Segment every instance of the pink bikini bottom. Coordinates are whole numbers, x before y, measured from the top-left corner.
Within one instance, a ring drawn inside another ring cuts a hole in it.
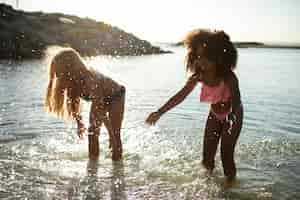
[[[215,113],[213,109],[211,109],[211,111],[215,116],[217,119],[222,121],[226,119],[227,115],[231,112],[230,111],[221,113]]]
[[[217,119],[221,121],[225,120],[227,116],[231,111],[220,113],[213,112],[215,111],[211,108],[210,111],[214,114]],[[239,107],[242,107],[242,103],[241,103]]]

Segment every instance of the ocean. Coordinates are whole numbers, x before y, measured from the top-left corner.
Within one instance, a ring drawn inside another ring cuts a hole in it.
[[[149,113],[157,109],[182,87],[189,76],[185,71],[185,49],[178,47],[163,46],[163,48],[173,50],[173,54],[121,57],[100,56],[84,58],[85,63],[125,85],[127,90],[125,115],[122,128],[122,137],[124,153],[122,162],[112,162],[109,148],[107,131],[103,128],[100,135],[100,158],[98,162],[89,161],[87,149],[87,136],[82,141],[77,138],[75,123],[65,123],[44,111],[44,100],[47,81],[47,67],[54,52],[50,50],[46,59],[25,61],[0,61],[0,199],[152,199],[204,199],[209,200],[238,199],[300,199],[300,66],[300,50],[286,49],[259,49],[251,48],[239,49],[239,58],[236,73],[239,78],[241,94],[245,112],[244,125],[236,147],[235,156],[237,167],[237,182],[230,190],[224,190],[223,185],[224,178],[219,149],[216,158],[216,168],[212,176],[207,176],[201,164],[203,135],[205,122],[210,106],[199,102],[200,85],[186,98],[184,102],[163,116],[155,126],[148,126],[144,122]],[[88,124],[89,103],[84,103],[83,115],[84,121]]]

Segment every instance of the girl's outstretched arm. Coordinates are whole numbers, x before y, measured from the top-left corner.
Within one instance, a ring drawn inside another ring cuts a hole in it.
[[[195,87],[197,84],[199,80],[199,77],[196,75],[194,75],[190,77],[183,88],[179,91],[172,97],[161,107],[155,112],[153,112],[147,117],[146,122],[147,123],[151,125],[156,123],[159,118],[165,113],[173,108],[182,102],[191,92]]]

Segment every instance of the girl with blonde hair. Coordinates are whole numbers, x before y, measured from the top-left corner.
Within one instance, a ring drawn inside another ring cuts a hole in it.
[[[125,87],[108,77],[92,69],[90,69],[85,65],[77,52],[71,48],[58,53],[52,60],[49,71],[49,80],[46,94],[45,107],[48,112],[53,113],[58,117],[70,121],[72,118],[76,120],[78,129],[77,132],[79,137],[81,138],[86,129],[82,119],[81,110],[81,100],[90,101],[91,105],[89,118],[88,139],[89,147],[88,147],[90,159],[97,159],[99,156],[99,135],[102,124],[106,125],[110,138],[110,147],[112,147],[112,160],[120,160],[122,157],[122,144],[120,134],[124,111],[125,101]]]

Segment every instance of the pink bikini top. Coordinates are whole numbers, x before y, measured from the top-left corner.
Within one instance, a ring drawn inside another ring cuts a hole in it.
[[[205,102],[214,104],[220,102],[225,102],[229,100],[231,96],[230,88],[222,81],[219,85],[213,86],[209,86],[203,83],[202,85],[200,97],[200,102]]]

